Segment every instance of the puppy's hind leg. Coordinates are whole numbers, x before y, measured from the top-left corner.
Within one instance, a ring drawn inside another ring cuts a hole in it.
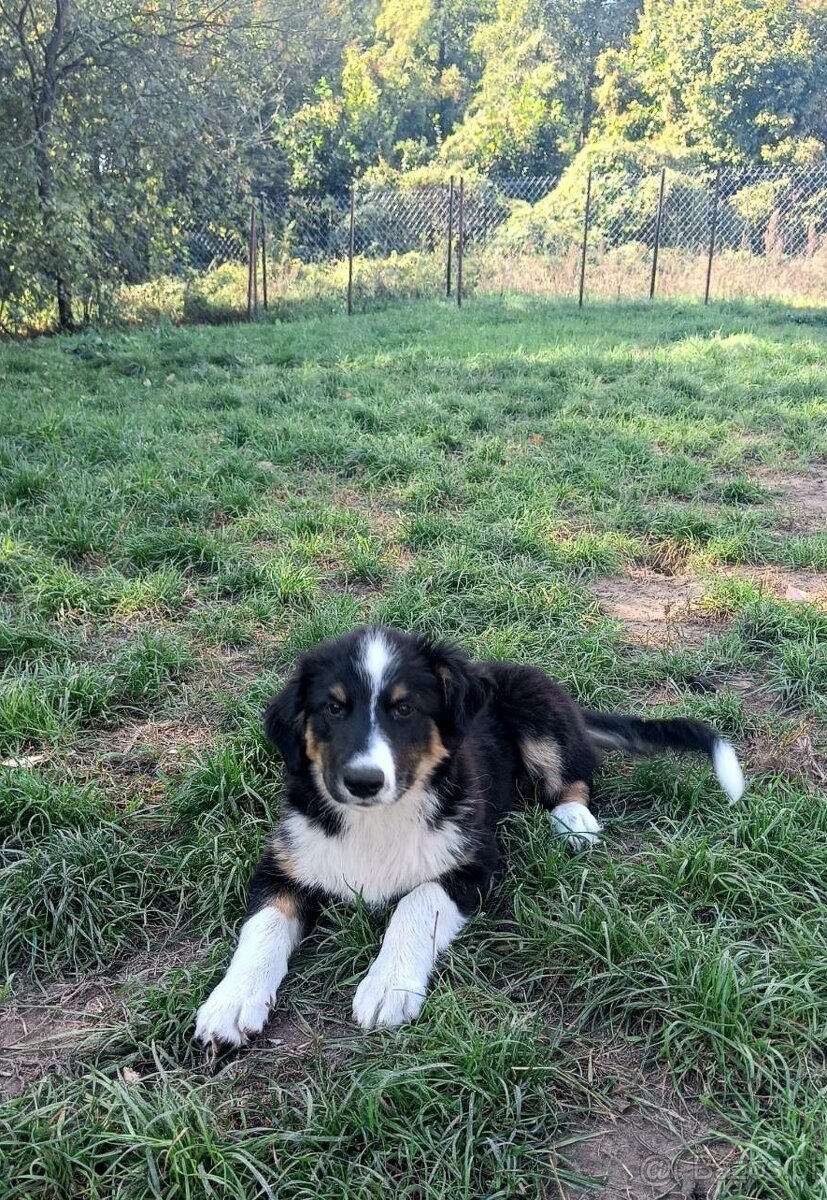
[[[600,842],[601,826],[588,806],[589,794],[588,786],[585,782],[579,781],[565,787],[560,794],[557,802],[549,814],[553,829],[566,837],[570,848],[576,851],[592,848]]]
[[[584,780],[568,783],[563,781],[563,767],[561,750],[558,742],[552,735],[541,738],[523,739],[520,748],[526,769],[537,785],[538,798],[543,807],[549,810],[552,828],[566,836],[570,847],[575,850],[586,849],[598,843],[601,827],[589,808],[589,784]]]

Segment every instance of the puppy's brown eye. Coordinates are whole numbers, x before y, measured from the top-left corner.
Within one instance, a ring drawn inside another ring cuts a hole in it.
[[[334,700],[330,700],[325,705],[324,710],[326,714],[332,717],[339,717],[344,711],[344,706],[341,702]]]
[[[393,716],[399,718],[405,718],[410,716],[412,712],[412,706],[409,701],[400,700],[393,704],[392,709]]]

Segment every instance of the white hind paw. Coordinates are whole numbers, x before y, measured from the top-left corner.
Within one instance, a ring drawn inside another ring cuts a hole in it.
[[[549,815],[553,829],[566,837],[570,848],[576,851],[589,849],[600,843],[601,826],[588,807],[578,801],[569,801],[556,806]]]

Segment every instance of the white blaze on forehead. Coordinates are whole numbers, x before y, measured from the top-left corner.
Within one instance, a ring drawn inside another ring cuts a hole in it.
[[[378,698],[381,693],[385,679],[396,658],[396,652],[389,644],[384,634],[379,631],[371,631],[361,643],[359,667],[370,687],[371,722],[374,722]]]

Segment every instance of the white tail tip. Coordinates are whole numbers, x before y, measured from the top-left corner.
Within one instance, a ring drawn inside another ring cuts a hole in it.
[[[719,739],[715,742],[712,753],[712,761],[715,773],[722,788],[729,798],[730,802],[734,803],[739,800],[745,790],[745,781],[742,769],[733,747],[727,742]]]

